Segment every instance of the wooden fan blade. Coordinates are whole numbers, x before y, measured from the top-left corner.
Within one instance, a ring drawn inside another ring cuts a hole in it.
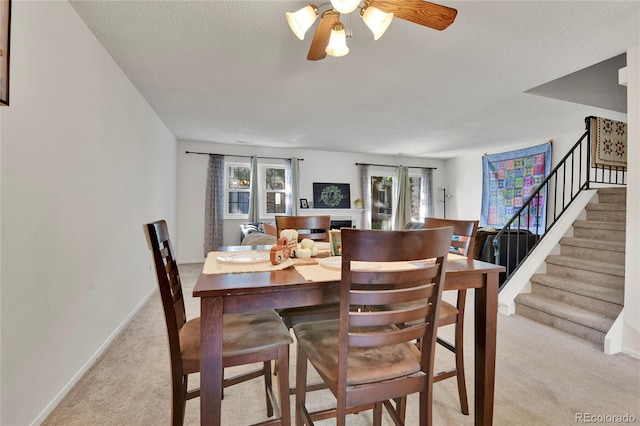
[[[395,17],[438,30],[444,30],[453,22],[457,14],[457,10],[452,8],[421,0],[372,0],[371,5],[387,13],[394,13]]]
[[[328,45],[332,28],[339,20],[339,13],[332,9],[331,9],[324,12],[317,26],[307,57],[308,60],[317,60],[324,59],[327,55],[325,50]]]

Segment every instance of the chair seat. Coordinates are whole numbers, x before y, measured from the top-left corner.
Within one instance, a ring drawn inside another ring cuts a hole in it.
[[[277,413],[278,419],[268,423],[290,426],[289,379],[289,346],[293,340],[288,330],[275,310],[244,314],[228,314],[222,316],[222,337],[222,376],[226,367],[258,363],[262,363],[262,368],[223,378],[222,387],[232,386],[263,376],[267,413],[268,418]],[[200,354],[201,321],[199,317],[186,322],[184,297],[178,266],[170,239],[166,221],[161,220],[144,225],[145,233],[153,256],[168,336],[171,365],[171,425],[182,426],[184,422],[186,401],[200,396],[200,388],[188,386],[190,373],[199,373],[201,369]],[[275,360],[278,365],[278,389],[281,396],[279,405],[273,390],[271,362]]]
[[[239,314],[224,314],[223,319],[223,359],[236,356],[260,352],[277,348],[278,346],[291,344],[293,341],[289,332],[282,322],[278,314],[274,310],[253,313]],[[200,317],[187,321],[180,331],[180,342],[184,374],[200,372]]]
[[[437,324],[437,326],[442,326],[456,323],[458,313],[458,309],[453,305],[443,300],[442,300],[440,304],[440,309]],[[394,304],[384,307],[376,307],[379,309],[383,308],[388,310],[389,309],[397,309],[401,306],[407,307],[407,308],[411,306],[411,303],[405,303],[401,304]]]
[[[339,313],[339,303],[333,303],[331,304],[326,304],[310,306],[290,308],[278,309],[277,312],[282,315],[296,316],[303,315],[307,315],[324,314],[330,312],[336,312],[336,318]]]
[[[441,326],[450,324],[454,324],[457,320],[458,310],[455,306],[445,301],[441,301],[439,314],[438,319],[437,326]]]
[[[400,344],[369,348],[350,348],[349,355],[347,378],[347,384],[351,386],[360,384],[378,382],[403,376],[407,376],[420,371],[420,352],[415,346],[409,343]],[[299,324],[293,327],[299,345],[305,352],[309,360],[315,368],[331,382],[337,382],[338,361],[339,321],[335,320]]]
[[[298,323],[319,321],[337,319],[339,316],[339,303],[332,303],[330,304],[326,304],[311,306],[288,308],[280,309],[276,310],[287,327],[291,328]]]

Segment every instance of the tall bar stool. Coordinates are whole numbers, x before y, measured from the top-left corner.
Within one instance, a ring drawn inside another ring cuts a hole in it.
[[[313,421],[335,417],[337,426],[346,425],[346,415],[373,408],[374,425],[380,425],[383,405],[398,424],[403,424],[401,415],[389,401],[405,399],[408,394],[419,393],[420,426],[432,424],[432,387],[437,318],[446,268],[446,259],[452,235],[452,227],[409,231],[384,231],[345,229],[341,231],[342,257],[339,319],[298,324],[292,327],[297,339],[296,384],[296,425],[312,425]],[[336,407],[312,412],[307,407],[307,363],[312,365],[336,399]],[[414,262],[434,258],[435,263],[426,263],[421,267],[404,268],[366,267],[371,262]],[[382,306],[384,309],[359,309],[360,306]],[[420,350],[415,344],[416,338],[422,341]]]
[[[223,380],[223,388],[237,384],[264,375],[267,412],[269,418],[276,414],[279,419],[279,425],[290,426],[289,377],[289,345],[293,342],[290,333],[276,312],[271,310],[261,312],[242,314],[225,314],[223,318],[224,323],[222,364],[223,368],[256,363],[263,363],[262,368]],[[158,283],[163,305],[168,334],[171,365],[172,387],[172,426],[178,426],[184,423],[186,401],[200,396],[200,388],[188,389],[188,374],[200,373],[200,317],[186,321],[184,298],[177,264],[169,236],[168,228],[164,219],[145,225],[144,229],[154,258]],[[278,385],[280,397],[280,407],[272,389],[271,360],[278,360]]]
[[[277,232],[278,237],[283,229],[295,229],[298,233],[298,241],[307,238],[316,241],[329,242],[330,216],[326,215],[318,216],[275,216]],[[336,304],[326,304],[315,306],[286,308],[277,310],[286,326],[290,328],[299,323],[329,319],[337,319],[340,305]]]
[[[437,326],[442,327],[455,324],[455,333],[454,344],[438,336],[437,343],[455,354],[455,368],[435,373],[434,382],[438,382],[449,378],[456,377],[462,414],[468,415],[469,411],[464,366],[464,353],[463,349],[466,294],[466,289],[461,289],[457,291],[456,305],[454,306],[445,301],[442,302],[438,319]],[[461,254],[471,259],[473,252],[478,226],[478,220],[457,220],[433,218],[425,218],[424,228],[437,228],[445,226],[453,226],[453,234],[450,252],[456,254]]]

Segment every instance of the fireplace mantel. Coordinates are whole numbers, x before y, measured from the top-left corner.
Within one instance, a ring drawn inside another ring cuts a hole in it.
[[[319,209],[312,208],[308,209],[300,209],[298,214],[302,216],[319,215],[329,215],[332,220],[351,220],[353,225],[354,226],[359,229],[361,228],[362,220],[362,216],[364,213],[364,209]]]

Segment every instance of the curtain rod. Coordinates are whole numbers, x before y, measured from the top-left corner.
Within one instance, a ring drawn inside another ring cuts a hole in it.
[[[401,165],[388,165],[380,164],[360,163],[355,163],[355,165],[364,165],[368,166],[385,167],[398,167]],[[438,168],[434,167],[429,167],[411,166],[405,166],[409,168],[420,169],[428,169],[435,170]]]
[[[213,153],[197,152],[189,151],[185,151],[186,154],[190,154],[211,155],[218,155]],[[264,159],[274,159],[281,160],[290,159],[292,158],[274,157],[269,157],[257,156],[257,158]],[[231,157],[252,158],[252,156],[246,155],[233,155],[223,154],[223,155]],[[298,161],[304,161],[304,159],[298,157]]]

